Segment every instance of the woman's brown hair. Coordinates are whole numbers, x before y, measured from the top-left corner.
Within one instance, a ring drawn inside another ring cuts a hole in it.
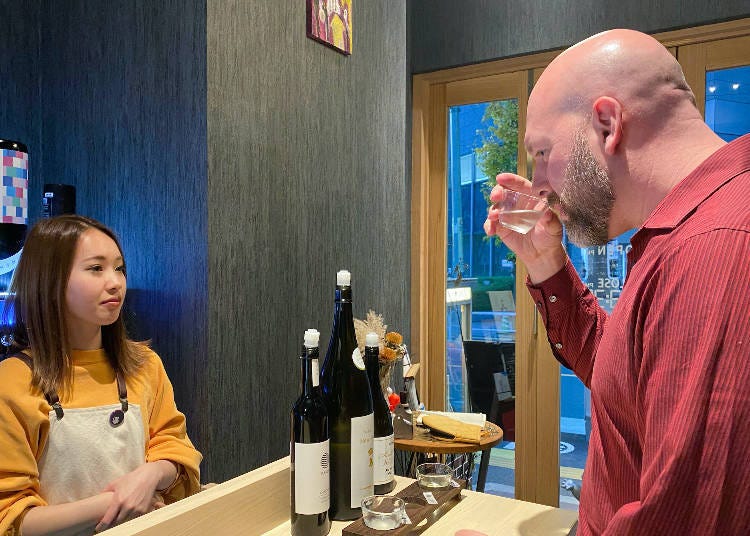
[[[80,215],[64,215],[52,218],[40,220],[31,230],[26,238],[22,254],[14,275],[4,313],[5,317],[13,327],[13,350],[29,350],[33,361],[32,383],[44,393],[68,390],[72,385],[72,365],[70,355],[71,349],[66,324],[66,291],[78,242],[83,233],[91,229],[102,232],[114,241],[122,254],[122,248],[114,232],[98,221]],[[126,377],[135,374],[145,359],[145,345],[128,340],[121,313],[113,324],[102,326],[102,346],[113,367],[123,372]]]

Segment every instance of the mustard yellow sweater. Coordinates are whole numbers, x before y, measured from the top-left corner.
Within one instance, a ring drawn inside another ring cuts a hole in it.
[[[40,493],[39,473],[37,463],[43,453],[49,432],[49,413],[52,409],[43,396],[31,388],[31,369],[19,359],[10,358],[0,362],[0,536],[12,536],[17,533],[22,516],[28,508],[47,505]],[[192,444],[186,433],[185,416],[176,409],[173,389],[158,355],[149,349],[149,354],[138,374],[126,380],[129,402],[140,406],[146,440],[145,461],[169,460],[179,465],[181,478],[165,497],[166,502],[172,502],[199,491],[199,467],[202,457]],[[114,372],[102,350],[73,351],[73,386],[70,394],[59,393],[63,408],[85,408],[118,403],[118,394]]]

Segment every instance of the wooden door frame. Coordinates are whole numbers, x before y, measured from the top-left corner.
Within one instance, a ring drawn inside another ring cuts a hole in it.
[[[515,72],[526,72],[529,82],[524,102],[536,77],[561,50],[488,62],[413,76],[412,123],[411,286],[411,349],[421,364],[419,387],[421,397],[430,409],[443,409],[445,398],[445,306],[447,201],[446,197],[447,105],[459,87],[466,91],[476,84],[492,95],[490,77]],[[559,502],[559,366],[552,356],[541,322],[525,288],[526,269],[519,263],[517,267],[516,378],[517,401],[516,420],[516,498],[556,506]],[[695,74],[703,52],[697,47],[697,59],[687,46],[750,35],[750,18],[732,21],[653,35],[666,46],[674,49],[679,60],[690,58],[683,68],[700,104],[705,100],[699,96],[704,87]],[[525,157],[522,147],[522,123],[519,117],[519,172]],[[525,118],[525,107],[519,100],[519,116],[523,107]]]
[[[681,64],[687,81],[693,90],[700,113],[705,117],[705,77],[706,71],[731,68],[750,64],[750,35],[741,35],[708,42],[703,42],[681,46],[678,50],[678,60]]]

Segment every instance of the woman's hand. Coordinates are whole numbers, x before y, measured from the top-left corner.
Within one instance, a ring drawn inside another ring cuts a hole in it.
[[[164,460],[146,463],[110,483],[103,491],[114,493],[106,512],[96,527],[96,531],[99,532],[164,506],[163,498],[155,492],[161,481],[171,482],[176,474],[176,468],[171,462]]]
[[[527,267],[532,283],[538,283],[547,279],[562,269],[566,262],[567,256],[562,244],[562,224],[557,216],[552,210],[548,209],[537,223],[535,227],[526,234],[522,234],[503,227],[499,222],[499,211],[494,205],[503,199],[506,190],[511,190],[531,194],[531,183],[523,177],[509,173],[503,173],[496,176],[497,185],[491,190],[490,199],[493,204],[488,210],[488,215],[484,225],[485,233],[489,236],[497,236],[516,254],[518,259]]]

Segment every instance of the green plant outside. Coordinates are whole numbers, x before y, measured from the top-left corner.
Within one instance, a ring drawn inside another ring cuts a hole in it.
[[[491,303],[487,291],[512,291],[515,298],[515,277],[511,275],[507,276],[480,277],[471,282],[472,292],[472,310],[481,312],[488,311],[492,311]]]

